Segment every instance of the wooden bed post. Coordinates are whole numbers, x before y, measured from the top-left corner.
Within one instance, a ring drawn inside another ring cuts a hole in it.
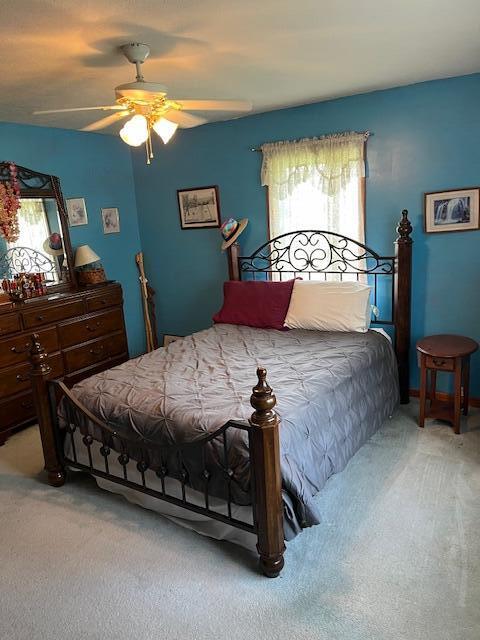
[[[257,368],[258,384],[254,387],[250,401],[252,406],[255,410],[250,419],[250,423],[253,428],[251,432],[251,447],[255,488],[255,516],[257,527],[257,548],[260,558],[260,563],[264,574],[269,577],[277,577],[283,568],[284,563],[283,554],[285,550],[284,540],[283,519],[282,485],[280,467],[279,421],[274,409],[276,398],[266,380],[267,371],[263,368]]]
[[[235,241],[227,250],[229,277],[230,280],[240,280],[239,265],[238,261],[240,250],[240,245]]]
[[[401,219],[397,228],[398,236],[395,242],[396,270],[395,276],[394,299],[395,348],[398,364],[399,374],[400,400],[402,404],[407,404],[409,400],[409,368],[411,321],[411,284],[412,240],[410,236],[412,230],[412,226],[408,218],[408,211],[403,209]]]
[[[48,356],[40,343],[38,334],[33,334],[31,338],[30,359],[32,365],[31,378],[33,396],[39,425],[46,470],[48,474],[48,481],[52,486],[59,487],[65,483],[65,472],[58,453],[56,436],[52,419],[48,391],[48,377],[51,371],[48,361]]]

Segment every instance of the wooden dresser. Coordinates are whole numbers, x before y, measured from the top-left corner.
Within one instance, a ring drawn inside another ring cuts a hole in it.
[[[52,378],[63,378],[67,384],[72,384],[93,374],[116,365],[128,359],[128,348],[124,321],[122,288],[117,282],[68,293],[63,293],[27,301],[21,305],[0,305],[0,447],[13,430],[34,420],[35,413],[30,386],[28,355],[31,333],[38,333],[42,345],[49,354]]]

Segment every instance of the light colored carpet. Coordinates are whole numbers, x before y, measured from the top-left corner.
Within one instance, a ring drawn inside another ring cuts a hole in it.
[[[2,640],[110,639],[201,640],[217,638],[367,640],[394,639],[477,640],[480,636],[480,413],[470,416],[467,433],[455,437],[448,426],[430,422],[424,431],[417,428],[413,418],[417,404],[403,409],[362,448],[343,473],[331,479],[319,497],[324,523],[303,533],[288,548],[283,576],[271,581],[254,572],[255,559],[241,549],[206,539],[100,490],[90,478],[78,477],[61,489],[50,488],[43,482],[39,436],[35,428],[17,434],[0,451],[0,636]]]

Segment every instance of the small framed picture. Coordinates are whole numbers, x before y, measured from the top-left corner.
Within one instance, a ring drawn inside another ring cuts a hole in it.
[[[102,208],[101,212],[102,214],[102,218],[104,234],[116,233],[120,233],[119,213],[118,208]]]
[[[212,227],[220,227],[220,214],[218,186],[209,186],[196,188],[177,190],[181,227],[183,229],[190,229]]]
[[[480,188],[469,188],[471,189],[449,190],[443,192],[425,193],[425,233],[431,233],[456,231],[479,230],[479,200]]]
[[[66,204],[69,223],[70,226],[77,226],[84,225],[88,224],[88,219],[86,207],[84,198],[71,198],[66,200]]]

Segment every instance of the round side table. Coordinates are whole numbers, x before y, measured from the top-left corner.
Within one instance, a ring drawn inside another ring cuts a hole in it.
[[[451,422],[456,434],[460,434],[460,423],[462,407],[464,415],[468,415],[470,356],[479,348],[477,342],[467,337],[446,334],[426,337],[418,341],[416,347],[420,357],[421,376],[420,381],[420,403],[419,426],[424,427],[425,418],[433,418]],[[436,380],[437,370],[454,374],[454,403],[437,400],[436,395]],[[430,393],[427,392],[427,382],[428,372],[430,376]],[[427,407],[427,399],[429,395],[429,404]]]

